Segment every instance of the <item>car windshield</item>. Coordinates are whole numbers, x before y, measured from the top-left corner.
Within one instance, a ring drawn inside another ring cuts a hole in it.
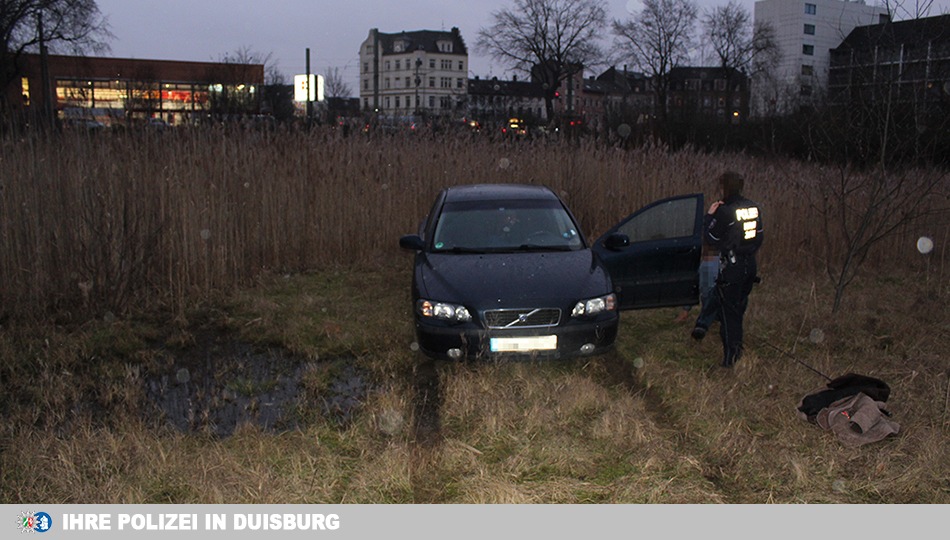
[[[505,201],[466,201],[445,204],[436,225],[433,238],[433,250],[441,252],[451,252],[468,253],[526,251],[569,251],[581,249],[585,247],[576,225],[570,215],[557,200],[509,200]]]

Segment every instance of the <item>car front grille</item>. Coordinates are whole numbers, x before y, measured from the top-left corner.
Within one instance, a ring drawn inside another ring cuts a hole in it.
[[[558,324],[560,316],[560,309],[554,308],[537,308],[535,309],[528,308],[524,309],[511,309],[491,310],[484,313],[485,321],[488,328],[496,329],[511,328],[530,328],[555,326]]]

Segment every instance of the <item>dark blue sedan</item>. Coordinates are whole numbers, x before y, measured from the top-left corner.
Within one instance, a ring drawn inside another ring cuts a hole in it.
[[[599,354],[611,349],[616,339],[620,309],[684,305],[697,302],[703,201],[701,194],[663,200],[633,214],[590,246],[568,207],[552,190],[538,185],[480,184],[446,188],[440,192],[418,235],[401,237],[400,246],[416,252],[412,288],[416,334],[420,349],[430,357],[451,359],[516,355],[559,357]]]

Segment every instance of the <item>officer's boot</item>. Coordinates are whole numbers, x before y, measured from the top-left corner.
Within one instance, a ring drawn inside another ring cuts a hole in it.
[[[733,367],[739,360],[742,354],[742,348],[741,344],[734,346],[724,348],[724,356],[722,364],[722,367],[729,368]]]

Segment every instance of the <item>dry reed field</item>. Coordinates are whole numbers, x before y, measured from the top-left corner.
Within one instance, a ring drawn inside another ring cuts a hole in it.
[[[236,132],[205,130],[117,136],[8,137],[0,141],[0,377],[0,498],[5,503],[935,503],[950,502],[950,385],[947,248],[950,223],[943,213],[901,227],[874,247],[846,294],[841,311],[832,314],[833,288],[823,263],[848,240],[831,236],[802,193],[843,176],[832,167],[742,155],[711,155],[653,147],[625,148],[599,141],[493,141],[465,136],[342,137],[337,132]],[[473,182],[543,183],[562,193],[591,240],[628,213],[659,197],[699,191],[713,197],[712,178],[728,167],[747,175],[747,194],[765,209],[767,236],[760,258],[763,280],[750,297],[746,354],[733,371],[715,368],[721,348],[715,334],[695,343],[670,309],[623,313],[616,352],[579,361],[429,362],[414,351],[409,297],[410,255],[398,249],[398,236],[414,231],[441,186]],[[888,408],[902,428],[899,435],[854,450],[794,414],[799,399],[826,382],[812,370],[834,377],[851,372],[879,377],[892,387]],[[949,187],[939,171],[919,170],[913,179],[943,178],[926,204],[945,207]],[[930,235],[936,248],[925,256],[915,249],[919,236]]]

